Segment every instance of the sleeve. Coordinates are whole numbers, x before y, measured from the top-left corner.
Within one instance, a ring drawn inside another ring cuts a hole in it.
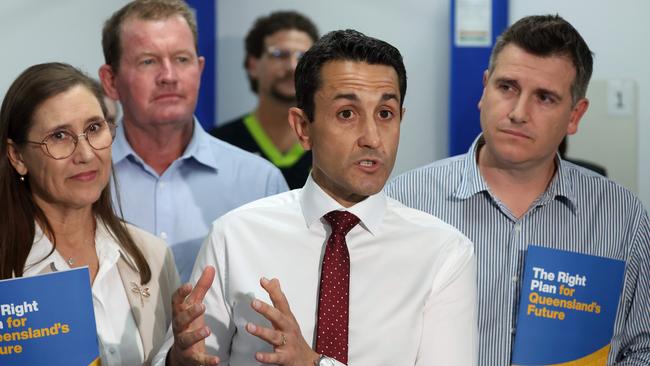
[[[180,278],[175,263],[173,255],[170,249],[167,246],[164,261],[162,273],[166,282],[164,286],[162,285],[159,287],[166,289],[163,294],[163,299],[168,299],[165,302],[165,308],[166,324],[171,324],[172,317],[171,300],[173,294],[180,286]]]
[[[650,310],[650,262],[650,223],[647,212],[641,207],[642,213],[632,240],[632,253],[627,263],[627,269],[624,293],[625,300],[619,306],[624,307],[624,313],[619,309],[619,321],[624,322],[623,326],[616,329],[622,329],[621,334],[615,334],[612,343],[612,353],[616,356],[610,357],[610,361],[615,361],[614,365],[625,366],[650,365]]]
[[[171,250],[165,245],[165,253],[162,266],[160,278],[160,286],[162,298],[164,299],[164,319],[167,330],[163,343],[158,349],[154,349],[155,355],[151,362],[152,365],[164,365],[166,355],[173,342],[171,331],[172,312],[171,305],[171,299],[173,294],[180,286],[180,279]]]
[[[266,196],[269,196],[284,192],[289,190],[288,185],[284,177],[279,169],[275,167],[273,167],[269,174],[267,182],[266,192]]]
[[[333,362],[333,366],[346,366],[346,365],[342,363],[335,359],[331,358],[331,359]]]
[[[449,273],[449,279],[440,288],[432,290],[430,297],[425,307],[423,318],[423,332],[416,362],[417,366],[435,365],[458,366],[476,365],[478,352],[477,323],[477,293],[476,260],[474,255],[473,246],[468,239],[463,238],[460,243],[455,243],[464,249],[459,250],[452,254],[444,271]]]
[[[195,284],[206,266],[211,265],[216,267],[216,275],[213,285],[206,294],[204,301],[206,308],[205,321],[211,332],[205,343],[207,353],[219,357],[222,364],[229,364],[231,342],[235,331],[235,326],[232,320],[230,306],[226,303],[225,292],[226,285],[224,281],[226,271],[220,263],[225,263],[225,248],[224,236],[217,221],[213,225],[198,254],[189,283]],[[170,326],[167,333],[165,342],[153,360],[152,365],[157,366],[164,366],[167,354],[173,343],[173,334]]]
[[[173,343],[173,337],[171,329],[171,324],[168,329],[164,343],[154,357],[151,363],[152,366],[165,366],[167,354]]]

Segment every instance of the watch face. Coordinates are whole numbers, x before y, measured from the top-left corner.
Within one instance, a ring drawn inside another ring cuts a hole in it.
[[[323,356],[321,356],[318,366],[335,366],[335,363],[333,359]]]

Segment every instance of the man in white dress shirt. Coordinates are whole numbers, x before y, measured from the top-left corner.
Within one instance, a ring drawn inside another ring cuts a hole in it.
[[[313,170],[304,188],[252,202],[217,219],[199,254],[192,277],[195,288],[185,284],[173,297],[173,333],[154,361],[159,365],[250,365],[267,364],[290,365],[474,365],[476,361],[476,283],[473,244],[457,230],[434,217],[406,207],[384,195],[382,189],[392,169],[396,157],[407,77],[400,52],[389,44],[351,30],[331,32],[319,40],[301,59],[296,70],[297,107],[290,109],[289,120],[304,148],[313,152]],[[219,274],[213,282],[215,265]]]

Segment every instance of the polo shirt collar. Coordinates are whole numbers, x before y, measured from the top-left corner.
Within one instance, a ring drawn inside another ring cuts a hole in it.
[[[354,214],[360,219],[361,225],[373,235],[377,235],[384,217],[387,205],[387,200],[383,190],[348,208],[344,207],[325,192],[313,179],[311,174],[300,193],[300,203],[304,219],[307,226],[311,227],[314,223],[319,222],[326,213],[336,210],[347,211]]]

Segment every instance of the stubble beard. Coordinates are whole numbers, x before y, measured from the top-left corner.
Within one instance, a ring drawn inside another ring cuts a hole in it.
[[[290,95],[285,93],[280,92],[277,87],[273,86],[270,91],[271,97],[277,101],[286,104],[290,104],[295,105],[296,101],[296,97],[294,93]]]

